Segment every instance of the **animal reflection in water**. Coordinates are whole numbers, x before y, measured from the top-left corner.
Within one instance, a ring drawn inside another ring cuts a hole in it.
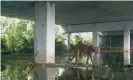
[[[94,80],[95,79],[94,75],[94,71],[93,68],[83,68],[85,69],[79,68],[71,68],[73,67],[69,68],[65,69],[65,70],[62,74],[62,75],[58,77],[58,80]]]
[[[99,54],[100,52],[100,47],[95,47],[91,45],[89,46],[85,44],[79,43],[76,45],[76,54],[72,57],[74,58],[68,60],[72,60],[74,59],[75,56],[76,58],[76,63],[78,61],[78,57],[81,57],[83,55],[87,55],[87,59],[86,64],[88,64],[89,56],[91,60],[93,65],[94,65],[94,57],[93,59],[94,55],[95,54]]]

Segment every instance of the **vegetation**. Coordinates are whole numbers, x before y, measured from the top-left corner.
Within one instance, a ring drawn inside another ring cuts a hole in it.
[[[22,52],[26,53],[27,52],[33,52],[33,33],[34,23],[30,21],[21,20],[21,21],[16,22],[18,23],[13,22],[9,24],[7,24],[7,26],[3,25],[7,23],[2,23],[3,27],[2,25],[2,32],[3,30],[1,41],[2,42],[1,47],[2,50],[0,51],[4,54],[5,53],[9,53]],[[14,20],[15,22],[15,19],[11,19]]]
[[[2,71],[1,75],[2,73],[1,79],[4,80],[27,80],[29,76],[30,77],[32,78],[29,80],[33,80],[34,75],[33,71],[34,73],[34,69],[33,62],[27,61],[23,60],[25,61],[20,60],[22,61],[17,60],[15,61],[10,61],[12,60],[8,61],[10,60],[6,61],[6,65],[5,63],[6,67],[5,65],[5,70],[2,70]]]
[[[15,54],[24,53],[32,53],[33,51],[33,33],[34,23],[30,21],[14,19],[14,18],[1,17],[0,20],[1,18],[1,24],[2,28],[1,26],[2,31],[1,40],[1,51],[2,55],[8,54],[11,55],[17,53]],[[29,76],[33,78],[33,73],[34,69],[33,66],[33,62],[29,61],[17,60],[2,60],[1,67],[2,72],[0,73],[2,74],[1,77],[2,80],[27,80]],[[32,80],[31,78],[30,80]]]
[[[9,55],[15,54],[19,55],[21,53],[28,53],[26,54],[32,53],[33,56],[34,46],[34,22],[25,20],[21,20],[4,17],[0,17],[2,33],[1,38],[1,49],[2,55],[8,54]],[[2,60],[1,71],[2,69],[1,74],[2,74],[1,76],[2,80],[27,80],[28,78],[32,78],[28,80],[33,80],[34,64],[32,61],[20,60]],[[65,50],[67,49],[65,44],[64,41],[64,37],[63,38],[61,34],[59,34],[59,29],[57,24],[55,27],[56,31],[55,40],[55,52],[58,53],[61,51]],[[76,35],[74,40],[71,40],[71,50],[75,50],[75,45],[78,43],[88,44],[88,45],[92,44],[91,39],[90,37],[88,40],[84,40],[80,35]],[[107,58],[109,59],[108,55],[109,54],[105,55],[105,58]],[[111,62],[117,62],[112,60]],[[118,66],[115,64],[111,63],[112,66],[112,64]],[[120,60],[119,56],[118,59]],[[107,59],[105,60],[109,61]],[[59,70],[57,69],[56,69],[57,71]],[[56,74],[59,75],[59,73]],[[64,36],[66,35],[62,35]],[[112,57],[114,57],[113,55]],[[115,58],[114,60],[116,60]],[[115,55],[116,57],[116,54]],[[122,58],[122,55],[121,56]]]
[[[33,52],[34,50],[34,22],[25,20],[21,20],[12,18],[4,17],[0,17],[2,33],[1,38],[1,51],[2,55],[8,54],[9,55],[15,54],[19,55],[21,53],[35,53]],[[26,80],[29,76],[33,78],[33,73],[34,69],[33,66],[33,62],[28,61],[12,60],[2,60],[2,80]],[[64,38],[59,33],[58,25],[55,26],[56,30],[55,46],[55,50],[56,52],[57,53],[62,50],[66,50],[67,49],[65,44],[64,42]],[[76,39],[71,44],[71,49],[74,49],[75,44],[78,42],[89,43],[90,45],[90,40],[88,41],[83,40],[80,36],[76,36]]]

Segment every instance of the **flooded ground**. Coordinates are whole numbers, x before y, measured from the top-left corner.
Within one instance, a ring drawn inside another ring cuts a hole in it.
[[[65,69],[63,68],[59,68],[59,70],[61,73],[58,77],[58,79],[56,80],[133,80],[133,71],[127,70],[129,71],[120,70],[122,71],[118,71],[110,70],[112,69],[108,67],[104,67],[104,69],[100,67],[96,67],[98,68],[69,68]]]
[[[108,52],[101,52],[100,57],[100,64],[95,66],[96,67],[92,67],[92,64],[90,60],[88,66],[90,67],[80,67],[84,64],[83,63],[85,64],[86,58],[85,56],[78,61],[83,64],[79,66],[71,66],[69,65],[74,65],[75,61],[74,58],[72,61],[68,61],[68,57],[63,55],[65,55],[65,53],[62,53],[62,55],[56,55],[55,63],[58,64],[64,64],[64,67],[60,66],[61,67],[54,67],[54,68],[56,71],[56,78],[50,80],[133,80],[133,65],[132,67],[133,61],[133,52],[131,52],[131,65],[125,67],[123,63],[123,53],[118,52],[114,53]],[[2,63],[10,63],[8,64],[4,64],[7,66],[2,67],[3,72],[2,73],[3,77],[2,80],[34,80],[33,76],[34,72],[34,63],[32,62],[26,61],[11,60],[7,61],[2,61]],[[28,76],[32,76],[32,79],[28,79]],[[7,77],[12,77],[12,79],[7,79]],[[71,57],[70,55],[69,57]],[[3,69],[4,67],[4,71]],[[20,74],[21,73],[23,74]]]
[[[109,53],[105,52],[102,52],[100,56],[100,62],[99,66],[93,67],[72,67],[62,68],[64,67],[57,68],[58,76],[57,75],[56,80],[133,80],[133,66],[127,66],[125,67],[123,63],[123,53],[118,52],[116,53],[112,52],[114,53],[108,52]],[[70,63],[66,61],[67,59],[67,58],[62,56],[59,61],[59,59],[57,60],[56,58],[56,63],[67,63],[65,62]],[[131,64],[133,63],[132,60],[132,56],[133,52],[131,52]],[[84,62],[83,60],[82,58],[82,62]],[[90,63],[91,65],[91,62]]]

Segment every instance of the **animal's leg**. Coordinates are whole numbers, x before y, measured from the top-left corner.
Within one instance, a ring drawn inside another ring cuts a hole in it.
[[[76,53],[72,58],[73,59],[68,58],[70,59],[68,60],[73,60],[76,55]]]
[[[77,52],[76,58],[76,62],[78,62],[78,59],[80,52]]]
[[[87,56],[87,59],[86,64],[88,64],[89,56]]]
[[[93,65],[94,65],[94,63],[93,54],[89,55]]]

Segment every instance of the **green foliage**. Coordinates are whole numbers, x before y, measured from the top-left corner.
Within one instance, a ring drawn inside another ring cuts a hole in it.
[[[21,52],[27,53],[32,52],[32,54],[34,50],[33,49],[34,45],[33,40],[34,42],[34,23],[30,21],[20,20],[17,22],[16,23],[16,19],[7,18],[5,18],[3,22],[3,20],[1,21],[3,25],[2,28],[3,26],[3,35],[1,39],[2,43],[2,53],[11,52],[13,53],[18,52],[16,53],[20,52],[23,53]],[[55,27],[56,32],[55,30],[56,33],[54,34],[56,35],[55,38],[56,36],[55,43],[55,51],[57,52],[66,48],[65,44],[64,43],[63,38],[57,33],[59,33],[59,29],[57,24]],[[5,23],[7,22],[7,19],[9,19],[13,22],[9,23]],[[30,26],[27,26],[28,25]]]
[[[6,20],[2,22],[4,31],[3,33],[2,40],[2,52],[6,52],[6,51],[14,53],[16,52],[27,53],[32,52],[32,54],[34,50],[33,49],[34,45],[33,40],[34,42],[34,23],[30,21],[22,20],[18,20],[20,21],[16,22],[16,19],[9,19],[13,22],[9,23],[6,23],[7,19],[4,19]],[[64,44],[64,40],[62,36],[59,33],[59,27],[57,24],[55,27],[55,50],[56,52],[66,50],[66,45]],[[79,36],[76,36],[75,39],[76,40],[72,43],[71,44],[72,49],[74,49],[74,47],[77,43],[82,42],[80,43],[88,44],[88,46],[91,42],[91,40],[83,40],[83,38]]]
[[[1,39],[1,52],[9,52],[7,51],[8,49],[6,45],[6,40],[3,36]]]
[[[34,43],[33,42],[34,38],[33,40],[34,35],[33,31],[34,25],[32,22],[20,21],[22,22],[19,22],[17,26],[17,30],[19,30],[17,34],[18,36],[21,40],[18,44],[17,48],[19,48],[17,49],[25,52],[31,52],[29,51],[25,51],[28,50],[32,50],[33,52],[33,47]],[[31,26],[28,26],[31,28],[27,29],[27,27],[26,27],[29,22]]]
[[[4,25],[5,24],[7,23],[3,23],[4,26],[2,26],[4,27],[2,28],[6,30],[3,30],[3,34],[1,39],[2,43],[2,51],[3,53],[8,51],[13,53],[16,52],[31,52],[26,50],[30,50],[30,48],[32,52],[33,50],[33,33],[34,23],[30,21],[28,21],[22,20],[17,23],[15,23],[15,18],[14,20],[13,18],[14,22],[10,23],[11,24]],[[26,25],[30,24],[29,25],[29,26]]]
[[[62,37],[58,35],[56,39],[55,40],[55,50],[58,54],[59,51],[62,51],[66,49],[66,44],[65,46],[64,41]]]
[[[17,47],[18,41],[19,41],[17,37],[16,39],[16,26],[13,24],[11,25],[6,29],[5,34],[6,44],[9,51],[14,52]]]
[[[77,43],[81,43],[89,45],[91,45],[92,41],[92,39],[86,40],[83,39],[80,35],[76,35],[75,38],[75,40],[73,44],[76,45]]]
[[[22,20],[18,20],[16,23],[16,19],[6,18],[1,21],[2,23],[2,30],[1,45],[1,49],[2,53],[7,53],[5,52],[10,53],[10,52],[15,53],[33,53],[34,49],[33,51],[34,44],[33,46],[34,38],[34,23],[30,21]],[[1,66],[3,67],[2,76],[2,80],[26,80],[29,75],[33,77],[33,68],[29,67],[27,63],[29,63],[30,62],[16,61],[18,62],[10,61],[11,62],[5,61],[7,62],[1,62],[7,65],[5,66]],[[64,41],[63,37],[59,34],[59,29],[57,24],[55,27],[56,32],[55,35],[55,52],[57,53],[59,52],[67,49],[65,44]],[[71,43],[71,49],[74,49],[75,45],[79,42],[85,43],[85,42],[87,43],[91,41],[86,41],[82,39],[83,38],[77,36],[74,42],[75,43]],[[7,64],[10,63],[12,64]],[[12,21],[9,21],[10,20]]]
[[[80,35],[76,35],[75,38],[75,40],[74,41],[70,41],[72,42],[71,45],[70,45],[72,50],[75,50],[75,47],[77,43],[80,43],[90,45],[92,44],[92,39],[91,38],[87,40],[84,40]]]
[[[2,72],[2,77],[1,75],[2,80],[27,80],[27,77],[30,76],[33,78],[34,73],[33,62],[31,65],[31,62],[25,61],[9,61],[5,64],[7,64],[6,67],[7,68],[3,71]]]

